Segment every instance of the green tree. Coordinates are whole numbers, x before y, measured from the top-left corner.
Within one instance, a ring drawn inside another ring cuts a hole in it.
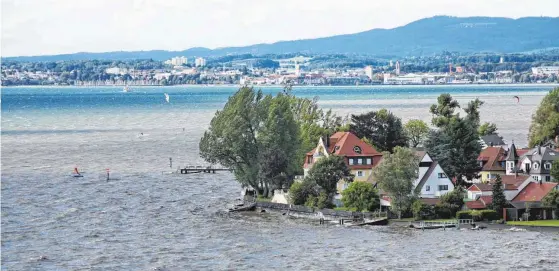
[[[470,122],[476,126],[480,126],[480,115],[479,108],[485,103],[482,101],[478,99],[480,98],[476,98],[475,100],[469,102],[467,106],[464,110],[467,114],[467,118]]]
[[[460,107],[458,102],[452,98],[450,94],[446,93],[447,94],[441,94],[437,99],[437,104],[431,105],[430,109],[430,113],[433,114],[432,124],[437,127],[441,127],[445,126],[449,123],[450,119],[454,117],[455,109]]]
[[[290,204],[300,205],[304,205],[307,201],[310,196],[318,197],[319,193],[319,188],[317,184],[305,179],[301,182],[296,182],[292,184],[289,190],[288,196]]]
[[[416,119],[412,119],[407,122],[404,127],[405,132],[410,141],[410,146],[415,148],[416,147],[422,143],[424,139],[428,136],[429,132],[429,128],[428,126],[424,121]]]
[[[543,207],[544,206],[552,208],[553,212],[553,219],[558,219],[559,215],[559,190],[553,190],[545,196],[542,200]]]
[[[265,180],[264,185],[264,193],[267,197],[268,191],[285,186],[289,187],[290,183],[300,166],[297,162],[297,156],[299,149],[299,128],[293,117],[289,97],[280,93],[270,102],[267,118],[258,136],[260,142],[259,151],[260,170],[261,178]],[[269,184],[272,186],[270,190]]]
[[[443,195],[441,199],[440,205],[436,206],[440,213],[444,209],[448,210],[450,217],[454,217],[459,210],[463,207],[464,203],[464,199],[466,195],[464,188],[460,187],[454,187],[456,188],[452,191]]]
[[[342,193],[342,201],[345,207],[352,208],[356,208],[357,211],[373,211],[379,208],[380,204],[380,201],[378,193],[372,184],[367,182],[363,182],[353,181]]]
[[[477,128],[469,121],[461,118],[453,117],[446,126],[437,131],[432,131],[425,144],[428,151],[440,164],[446,173],[452,178],[456,178],[458,185],[465,185],[463,178],[464,176],[467,180],[471,180],[477,177],[480,169],[477,159],[481,150]]]
[[[495,182],[493,185],[492,192],[493,199],[492,202],[492,209],[496,211],[498,216],[501,217],[502,215],[503,210],[506,206],[507,202],[504,192],[501,176],[497,174]]]
[[[478,127],[478,133],[480,136],[491,135],[489,134],[494,134],[497,132],[497,128],[496,124],[487,122],[485,122],[485,123]]]
[[[305,154],[315,148],[320,137],[323,136],[332,134],[345,122],[344,118],[337,116],[330,110],[324,111],[317,106],[318,98],[310,99],[302,98],[298,98],[294,96],[290,96],[292,109],[295,119],[299,126],[300,133],[300,137],[299,141],[301,145],[297,156],[298,160],[299,169],[303,163],[305,158]],[[284,91],[287,95],[291,95],[291,90],[289,86],[284,89]]]
[[[265,120],[268,115],[268,107],[272,99],[271,96],[264,97],[261,91],[255,92],[253,88],[243,87],[231,96],[221,111],[217,111],[210,123],[210,127],[204,134],[199,145],[201,157],[210,163],[219,163],[224,166],[232,168],[236,178],[243,186],[250,186],[258,190],[262,187],[259,171],[260,165],[258,160],[260,144],[257,137]]]
[[[378,111],[373,111],[360,115],[352,115],[351,118],[350,131],[360,138],[364,137],[370,140],[379,151],[387,151],[392,152],[395,146],[407,146],[407,142],[408,140],[403,129],[401,119],[385,109],[382,109]]]
[[[315,162],[311,169],[310,169],[306,178],[309,181],[318,184],[326,193],[330,195],[336,192],[336,185],[341,179],[345,179],[347,181],[351,181],[353,177],[350,172],[350,171],[345,162],[343,157],[339,156],[330,155],[330,156],[321,158]]]
[[[415,194],[413,190],[414,185],[413,182],[418,178],[418,169],[419,159],[412,150],[400,147],[396,147],[393,154],[386,152],[383,153],[383,158],[378,166],[373,169],[373,178],[384,192],[388,193],[391,199],[391,209],[398,214],[398,217],[401,218],[403,212],[409,209],[415,198]]]
[[[553,182],[559,183],[559,160],[553,160],[551,168],[550,173]]]
[[[411,209],[415,219],[418,220],[429,219],[435,216],[434,212],[433,207],[423,203],[421,200],[415,200],[412,205]]]
[[[532,117],[532,121],[529,133],[529,146],[532,147],[544,143],[548,140],[553,139],[557,136],[559,136],[559,88],[555,88],[546,95],[541,102],[536,112]]]

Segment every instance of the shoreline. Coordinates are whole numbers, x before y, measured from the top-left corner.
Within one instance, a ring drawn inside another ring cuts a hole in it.
[[[504,87],[528,87],[532,86],[537,87],[559,87],[559,83],[519,83],[505,84],[491,83],[489,84],[440,84],[424,85],[402,84],[404,85],[390,84],[364,85],[293,85],[293,89],[300,88],[377,88],[375,87],[384,88],[396,87],[421,88],[433,88],[456,87],[493,87],[497,86]],[[184,84],[180,85],[128,85],[129,87],[140,88],[156,88],[160,87],[167,88],[188,87],[197,88],[203,88],[208,87],[212,88],[216,87],[235,88],[239,88],[243,86],[239,84],[209,84],[205,85],[199,84]],[[2,86],[2,88],[119,88],[125,85],[113,85],[91,86],[59,85],[13,85],[11,86]],[[283,88],[286,86],[280,85],[248,85],[249,87],[262,88]]]

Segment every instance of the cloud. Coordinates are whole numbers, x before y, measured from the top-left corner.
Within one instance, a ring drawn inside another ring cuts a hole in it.
[[[430,0],[419,1],[397,0],[385,1],[351,0],[338,1],[330,0],[263,0],[167,0],[163,1],[145,0],[2,0],[2,56],[54,54],[84,51],[97,52],[123,50],[148,50],[152,49],[181,50],[196,46],[211,47],[238,46],[287,40],[321,37],[339,34],[353,33],[375,28],[393,28],[421,18],[437,15],[470,16],[499,16],[516,18],[526,16],[559,16],[559,0],[535,0],[528,2],[521,0],[476,0],[464,1]]]

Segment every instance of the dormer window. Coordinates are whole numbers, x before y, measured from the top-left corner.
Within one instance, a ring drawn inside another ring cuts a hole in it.
[[[552,164],[548,162],[544,164],[544,168],[547,170],[550,170],[551,168],[551,166]]]
[[[539,163],[535,162],[533,164],[533,168],[536,169],[540,168],[539,167]]]
[[[361,148],[358,146],[354,146],[353,150],[354,150],[355,153],[359,153],[360,155],[361,151]]]

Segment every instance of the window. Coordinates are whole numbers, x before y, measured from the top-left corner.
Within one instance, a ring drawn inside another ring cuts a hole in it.
[[[546,164],[545,162],[544,168],[547,170],[551,169],[551,163],[547,162]]]
[[[348,188],[349,184],[348,182],[344,182],[343,185],[343,189],[341,190],[344,190]]]
[[[484,165],[483,161],[480,161],[479,163],[480,167],[483,167],[483,163]]]
[[[359,158],[357,160],[357,164],[360,165],[364,164],[363,163],[363,159]]]
[[[551,177],[549,176],[545,176],[545,180],[546,182],[550,182],[551,181]]]
[[[538,176],[537,175],[533,175],[532,178],[537,181],[538,181]]]
[[[353,152],[360,153],[361,153],[361,148],[358,146],[354,146],[353,150],[355,151]]]
[[[372,163],[372,159],[370,158],[368,158],[366,159],[367,165],[371,165]]]
[[[357,175],[358,177],[362,177],[363,175],[363,171],[357,171]]]
[[[312,156],[309,156],[308,159],[307,163],[310,164],[311,164],[313,159],[312,160]]]
[[[426,185],[426,187],[425,191],[430,191],[430,186],[428,185]]]
[[[349,165],[354,165],[354,159],[352,158],[347,159],[349,160]]]
[[[487,179],[490,179],[490,174],[487,174]]]
[[[438,173],[438,178],[447,178],[446,174],[444,173]]]
[[[442,191],[447,191],[448,189],[448,185],[439,185],[439,190]]]
[[[536,169],[540,168],[539,167],[539,163],[535,162],[533,164],[533,168]]]

